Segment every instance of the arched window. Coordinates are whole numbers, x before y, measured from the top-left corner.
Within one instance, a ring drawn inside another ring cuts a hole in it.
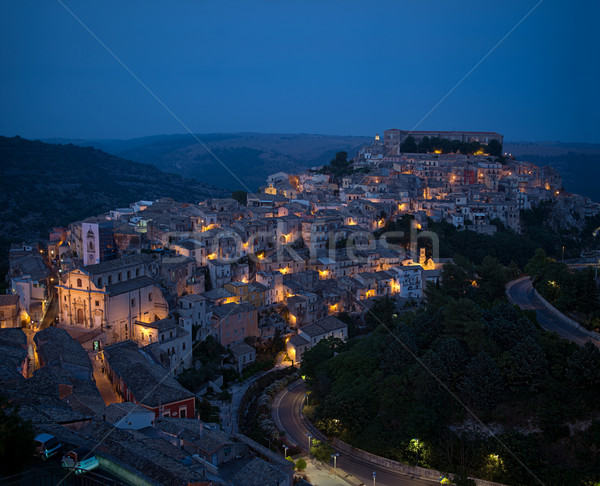
[[[127,272],[127,279],[130,279],[131,277],[131,272],[129,269]]]
[[[98,281],[98,287],[101,288],[102,286],[102,278],[99,278]]]
[[[82,287],[82,280],[83,279],[79,278],[77,280],[77,287]]]
[[[140,275],[140,269],[138,268],[136,268],[136,277],[139,277]]]
[[[122,275],[120,271],[118,274],[118,281],[120,282],[122,279]]]

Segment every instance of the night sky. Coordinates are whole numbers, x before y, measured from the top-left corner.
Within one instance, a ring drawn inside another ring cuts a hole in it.
[[[420,121],[539,1],[480,1],[423,0],[374,2],[364,1],[150,1],[62,0],[192,131],[202,133],[251,131],[258,132],[371,135],[389,128],[436,130],[493,130],[504,134],[506,140],[600,142],[600,104],[597,89],[600,77],[600,3],[596,0],[545,0],[417,128]],[[0,7],[1,64],[0,89],[0,135],[33,138],[127,138],[168,133],[185,133],[185,129],[56,0],[2,0]]]

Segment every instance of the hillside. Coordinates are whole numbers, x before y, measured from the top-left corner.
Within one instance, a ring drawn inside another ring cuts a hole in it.
[[[253,191],[265,182],[267,175],[280,171],[291,171],[327,163],[339,150],[347,151],[352,157],[360,147],[373,141],[368,137],[315,135],[309,134],[274,134],[239,133],[235,134],[199,134],[198,138],[209,147],[214,154]],[[127,140],[71,140],[70,143],[98,148],[127,159],[154,165],[161,170],[178,174],[230,189],[244,189],[206,150],[201,144],[190,135],[164,135]]]
[[[7,246],[11,241],[30,240],[46,237],[50,226],[61,225],[116,208],[141,199],[155,199],[163,196],[191,202],[213,196],[228,196],[229,192],[176,175],[163,172],[150,165],[128,161],[95,149],[68,145],[59,145],[26,140],[18,137],[12,138],[0,137],[0,204],[2,208],[0,221],[3,231],[0,241],[0,261],[7,259]]]
[[[504,146],[504,151],[510,153],[520,160],[526,160],[541,166],[548,165],[558,170],[562,176],[564,188],[569,192],[584,195],[600,203],[600,188],[598,184],[600,177],[600,144],[548,142],[507,142]]]

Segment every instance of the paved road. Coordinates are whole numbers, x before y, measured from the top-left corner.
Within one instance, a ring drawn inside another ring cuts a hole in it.
[[[273,414],[276,424],[284,430],[289,441],[307,450],[308,446],[308,435],[309,431],[302,420],[301,405],[305,397],[305,385],[302,381],[292,385],[277,396],[273,403]],[[430,480],[412,477],[375,465],[353,456],[349,456],[341,452],[336,462],[339,469],[368,485],[373,484],[372,473],[376,471],[376,482],[377,486],[430,485],[438,483]],[[312,436],[316,435],[317,431],[311,431]],[[316,437],[322,440],[325,437]],[[357,480],[352,482],[356,484]]]
[[[526,278],[508,287],[507,291],[511,299],[523,310],[535,310],[537,316],[538,322],[544,329],[558,333],[560,336],[573,342],[579,345],[583,345],[589,340],[600,346],[600,342],[593,339],[582,331],[572,326],[567,322],[548,310],[535,294],[531,280]]]

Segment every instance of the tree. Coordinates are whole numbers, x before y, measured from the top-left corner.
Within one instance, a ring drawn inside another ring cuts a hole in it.
[[[553,262],[553,260],[547,257],[546,252],[541,248],[537,248],[534,255],[524,268],[525,272],[534,278],[539,277],[545,270],[549,264]]]
[[[567,376],[568,380],[577,388],[591,390],[597,389],[600,384],[600,349],[588,340],[585,345],[577,349],[571,356],[568,361]]]
[[[244,191],[240,190],[232,192],[231,198],[234,199],[243,205],[247,205],[247,199],[248,193]]]
[[[502,149],[503,149],[502,145],[498,140],[494,139],[492,139],[487,145],[487,151],[489,155],[496,156],[501,156],[502,154]]]
[[[401,143],[400,148],[400,152],[405,153],[416,153],[417,151],[417,145],[414,138],[410,135]]]
[[[303,354],[301,368],[302,373],[311,379],[316,378],[317,372],[327,360],[331,358],[345,346],[344,342],[338,338],[330,338],[332,337],[321,340],[312,348]]]
[[[302,458],[301,458],[296,461],[296,468],[298,471],[302,471],[306,469],[307,465],[306,461]]]
[[[334,451],[332,447],[328,443],[317,440],[312,440],[312,446],[310,449],[310,453],[318,460],[322,462],[329,462],[331,455]]]
[[[505,293],[505,285],[507,280],[507,276],[504,268],[496,258],[489,256],[485,256],[482,263],[477,269],[477,273],[481,278],[478,284],[479,288],[477,293],[478,301],[489,304],[493,303],[496,299],[500,299],[504,297]]]
[[[197,404],[197,410],[200,416],[200,420],[205,422],[209,422],[211,418],[212,412],[212,406],[210,402],[205,397]]]
[[[7,474],[14,474],[20,472],[32,458],[35,449],[34,442],[34,434],[33,427],[30,421],[23,420],[18,413],[18,408],[8,403],[5,398],[0,396],[0,472]]]
[[[513,389],[521,387],[527,388],[531,391],[536,391],[541,384],[546,374],[547,361],[544,352],[538,343],[531,337],[526,337],[523,341],[519,342],[510,352],[507,351],[504,356],[504,362],[502,366],[503,372],[506,379]]]
[[[464,376],[460,386],[461,392],[467,402],[468,403],[482,410],[490,411],[499,401],[502,395],[504,386],[502,376],[496,364],[485,351],[481,351],[474,357],[466,368]]]

